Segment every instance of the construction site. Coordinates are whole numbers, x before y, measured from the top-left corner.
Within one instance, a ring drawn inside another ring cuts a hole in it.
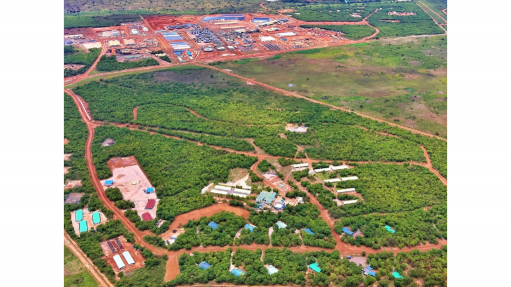
[[[145,18],[143,22],[123,23],[117,26],[98,28],[82,28],[65,30],[64,45],[81,45],[87,49],[105,47],[107,56],[115,55],[118,62],[136,60],[147,57],[153,57],[154,52],[161,51],[158,56],[167,56],[172,59],[174,63],[205,62],[212,62],[226,60],[233,60],[250,57],[265,57],[281,52],[314,47],[324,47],[345,44],[353,41],[343,37],[343,33],[321,29],[305,28],[299,26],[308,23],[283,15],[268,15],[256,13],[250,14],[220,14],[201,16],[184,15],[180,16],[152,16]]]
[[[107,264],[111,265],[113,270],[117,274],[122,271],[125,275],[127,273],[143,267],[145,259],[143,257],[140,251],[133,248],[133,244],[128,243],[124,235],[119,237],[104,241],[100,243],[102,250],[104,254],[103,259],[107,260]]]

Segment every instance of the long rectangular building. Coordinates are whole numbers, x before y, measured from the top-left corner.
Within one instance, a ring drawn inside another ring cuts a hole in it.
[[[337,193],[340,193],[353,192],[357,190],[354,188],[346,188],[348,189],[343,189],[337,190]]]
[[[327,179],[323,181],[326,183],[331,183],[338,182],[342,181],[342,180],[338,178],[333,178],[335,179]]]
[[[133,265],[135,262],[129,252],[130,251],[124,251],[122,254],[128,264],[129,265]]]
[[[116,254],[118,255],[113,256],[113,258],[119,270],[120,269],[121,269],[125,267],[125,265],[120,256],[120,255]]]
[[[358,177],[356,176],[351,176],[347,177],[342,177],[341,180],[343,181],[354,180],[358,180]]]

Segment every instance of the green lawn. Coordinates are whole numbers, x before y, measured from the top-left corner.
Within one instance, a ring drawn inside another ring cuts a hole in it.
[[[99,285],[88,271],[81,261],[64,245],[64,287],[95,287],[99,286]]]

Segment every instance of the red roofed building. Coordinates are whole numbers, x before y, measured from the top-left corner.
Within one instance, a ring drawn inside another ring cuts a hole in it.
[[[155,199],[149,199],[145,207],[145,209],[153,209],[155,205],[156,202]]]
[[[145,221],[149,221],[153,220],[152,216],[148,213],[147,212],[142,214],[142,219]]]

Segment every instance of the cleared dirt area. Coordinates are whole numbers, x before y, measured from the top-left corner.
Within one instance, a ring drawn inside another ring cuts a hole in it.
[[[66,174],[70,171],[68,170],[72,167],[64,167],[64,174]]]
[[[218,213],[222,211],[232,212],[236,215],[241,216],[247,220],[250,213],[248,210],[242,208],[230,206],[230,205],[221,203],[223,204],[217,204],[204,208],[197,210],[192,211],[188,213],[182,214],[177,216],[174,221],[170,226],[168,231],[159,236],[164,239],[169,239],[172,234],[173,230],[177,229],[188,222],[189,220],[193,219],[197,220],[204,216],[208,217],[214,215],[212,214]]]
[[[64,144],[70,143],[69,142],[69,141],[66,137],[64,140]]]
[[[115,242],[115,238],[110,240],[101,242],[100,244],[104,254],[103,259],[107,260],[107,264],[111,265],[113,270],[117,274],[121,271],[126,274],[135,270],[143,267],[145,260],[140,252],[132,248],[133,244],[127,242],[123,235],[118,238],[120,242],[124,249],[118,247],[118,246]],[[113,258],[114,255],[119,255],[126,266],[122,269],[118,268]],[[128,265],[128,264],[122,253],[128,251],[135,262],[133,265]],[[108,245],[107,241],[110,241],[116,249],[114,254]]]
[[[366,257],[352,257],[352,258],[348,260],[350,261],[357,264],[357,265],[361,265],[360,264],[364,267],[368,266],[367,265],[366,261]]]
[[[121,192],[125,200],[129,200],[135,203],[135,209],[140,217],[144,212],[149,212],[154,219],[155,219],[158,202],[158,200],[155,192],[149,193],[145,193],[144,190],[153,186],[139,165],[137,160],[132,156],[124,158],[113,158],[109,160],[107,164],[112,171],[113,177],[101,181],[106,190],[105,181],[109,179],[115,181],[111,187],[117,187]],[[144,208],[149,199],[156,199],[155,207],[149,211]]]
[[[64,189],[70,189],[75,187],[83,185],[81,184],[81,180],[72,180],[74,181],[68,180],[70,181],[67,181],[65,186]]]
[[[70,160],[68,159],[73,155],[71,154],[64,154],[64,161]]]
[[[101,221],[97,224],[93,224],[92,217],[92,213],[97,212],[96,211],[90,212],[87,208],[83,208],[85,209],[82,209],[83,213],[83,220],[87,221],[87,226],[89,231],[92,227],[93,228],[95,229],[98,225],[102,224],[108,221],[105,215],[100,211],[97,211],[98,212],[99,212]],[[78,235],[80,234],[79,229],[79,222],[76,221],[75,218],[76,211],[72,211],[74,212],[71,212],[71,218],[72,224],[74,228],[75,233]]]

